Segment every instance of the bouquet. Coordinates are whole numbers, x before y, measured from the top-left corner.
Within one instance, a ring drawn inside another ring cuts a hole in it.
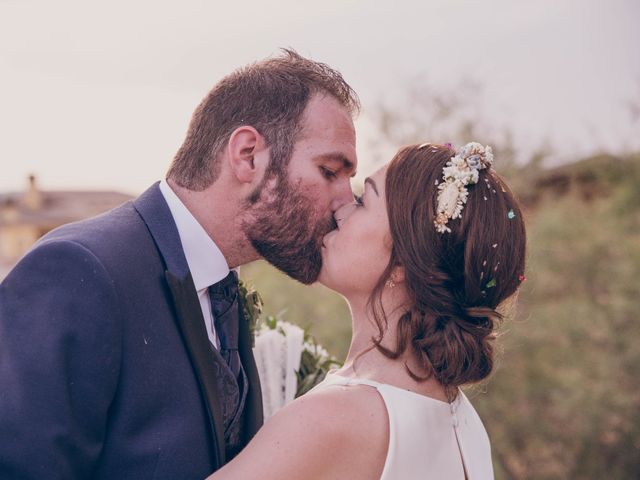
[[[264,415],[265,420],[289,402],[310,390],[324,379],[329,370],[340,367],[341,363],[333,357],[307,332],[300,327],[284,320],[281,315],[261,318],[263,302],[259,294],[241,282],[240,291],[243,301],[245,318],[248,322],[253,338],[253,350],[261,383],[262,391]]]

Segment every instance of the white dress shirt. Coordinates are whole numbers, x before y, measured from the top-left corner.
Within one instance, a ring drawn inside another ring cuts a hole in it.
[[[165,180],[161,180],[159,187],[168,205],[177,228],[186,260],[194,282],[203,315],[207,332],[209,339],[214,346],[219,347],[218,339],[213,325],[210,298],[208,294],[208,288],[226,277],[230,270],[227,262],[219,248],[171,188]]]

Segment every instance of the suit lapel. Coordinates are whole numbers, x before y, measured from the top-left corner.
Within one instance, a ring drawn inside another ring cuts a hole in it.
[[[201,309],[176,226],[168,206],[156,183],[134,201],[134,206],[143,219],[166,265],[165,278],[170,290],[176,313],[176,321],[188,353],[208,415],[216,462],[215,468],[220,468],[225,463],[225,451],[223,422],[213,365],[213,357],[207,334]]]
[[[240,299],[237,306],[240,310],[239,341],[239,353],[242,364],[249,383],[249,389],[246,404],[243,438],[245,444],[247,444],[263,424],[263,409],[261,388],[257,368],[252,350],[252,342],[250,336],[249,325],[243,314],[243,304],[244,299]]]
[[[207,334],[202,313],[195,288],[190,273],[186,278],[180,279],[167,270],[166,278],[172,294],[177,316],[177,321],[193,367],[199,382],[201,393],[206,400],[210,426],[216,440],[215,444],[216,464],[220,468],[225,462],[224,430],[222,422],[222,413],[213,364],[214,360]]]

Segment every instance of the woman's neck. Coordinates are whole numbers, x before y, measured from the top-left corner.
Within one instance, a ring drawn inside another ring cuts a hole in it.
[[[386,356],[375,347],[374,340],[380,338],[380,331],[373,313],[372,308],[367,299],[360,299],[348,298],[352,320],[352,336],[349,350],[342,372],[355,374],[356,370],[359,376],[372,378],[378,376],[404,369],[401,359],[391,359]],[[381,345],[390,350],[395,350],[396,336],[396,325],[400,312],[398,308],[392,308],[388,301],[383,303],[386,319],[380,318],[382,330],[382,338]]]
[[[351,311],[353,332],[349,351],[343,367],[337,373],[344,376],[364,378],[393,385],[444,401],[447,399],[444,389],[435,378],[431,377],[424,381],[417,381],[408,374],[407,367],[419,377],[425,377],[429,373],[422,370],[414,356],[413,352],[409,350],[404,352],[396,359],[390,358],[382,353],[375,345],[373,340],[380,338],[380,331],[376,323],[371,307],[367,301],[358,301],[349,297],[348,301]],[[383,296],[383,304],[386,316],[386,322],[381,318],[383,330],[381,345],[391,351],[395,351],[397,338],[396,332],[397,322],[405,310],[401,307],[403,303],[398,301],[391,301]]]

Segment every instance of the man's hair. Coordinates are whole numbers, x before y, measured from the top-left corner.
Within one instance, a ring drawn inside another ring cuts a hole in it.
[[[267,146],[271,148],[271,161],[265,177],[284,173],[301,129],[303,112],[314,94],[324,94],[333,97],[353,115],[360,109],[358,97],[339,72],[322,63],[316,62],[303,57],[292,50],[284,49],[282,55],[251,64],[232,73],[220,81],[203,100],[193,114],[185,140],[175,156],[167,176],[181,186],[192,190],[201,191],[214,183],[220,173],[220,154],[226,146],[233,131],[243,125],[253,126],[265,139]]]

